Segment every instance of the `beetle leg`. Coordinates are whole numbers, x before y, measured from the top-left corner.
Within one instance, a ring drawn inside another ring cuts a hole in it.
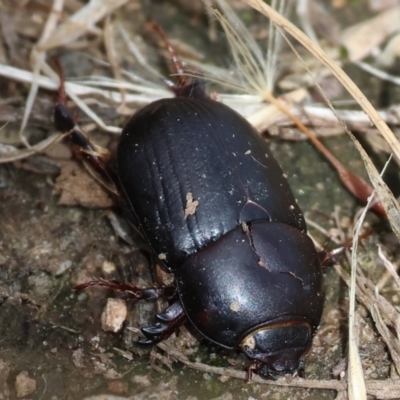
[[[339,257],[343,254],[345,250],[351,248],[353,244],[353,240],[354,239],[350,238],[333,250],[332,251],[322,250],[319,251],[318,254],[322,268],[326,269],[333,266],[337,261]],[[364,239],[371,235],[371,231],[368,231],[359,236],[359,241]]]
[[[251,382],[253,373],[253,367],[255,363],[255,361],[252,361],[249,365],[247,369],[247,377],[246,382],[249,383]]]
[[[107,150],[91,143],[86,134],[81,130],[72,117],[67,107],[66,102],[67,97],[65,92],[64,85],[65,80],[61,66],[57,61],[56,65],[60,79],[60,84],[57,102],[54,111],[54,122],[55,128],[66,135],[68,141],[74,157],[82,161],[92,175],[104,186],[112,193],[119,196],[117,185],[117,178],[114,172],[109,165],[110,154]]]
[[[164,297],[171,298],[176,294],[176,290],[175,286],[167,286],[144,288],[139,288],[133,285],[119,281],[115,280],[93,280],[76,286],[75,289],[79,291],[91,286],[101,286],[106,287],[117,290],[127,295],[135,300],[139,300],[156,299]]]
[[[156,315],[156,318],[159,322],[152,326],[145,327],[141,329],[145,337],[138,340],[138,343],[144,345],[152,345],[162,341],[167,338],[177,330],[187,319],[183,309],[181,305],[180,301],[176,301],[163,312]]]
[[[299,365],[297,372],[297,373],[299,377],[305,379],[305,364],[303,359],[301,359]]]
[[[184,74],[184,67],[175,50],[164,31],[156,22],[152,21],[147,22],[148,27],[156,32],[161,38],[171,58],[173,66],[173,74],[178,76],[176,84],[169,80],[165,82],[170,89],[175,95],[177,97],[207,98],[205,87],[205,83],[203,79],[197,78],[189,80],[187,75]]]

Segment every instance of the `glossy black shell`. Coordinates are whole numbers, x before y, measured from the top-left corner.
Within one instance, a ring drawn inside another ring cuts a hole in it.
[[[169,270],[174,271],[190,256],[244,222],[259,220],[277,221],[288,224],[304,232],[306,228],[303,216],[295,200],[281,169],[266,144],[244,118],[222,103],[207,99],[175,98],[159,100],[146,106],[133,116],[123,130],[118,149],[118,173],[123,191],[128,202],[134,224],[139,228],[156,253],[166,257],[165,264]],[[188,192],[199,204],[194,214],[185,217]]]

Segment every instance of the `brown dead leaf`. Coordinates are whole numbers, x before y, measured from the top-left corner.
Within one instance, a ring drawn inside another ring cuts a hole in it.
[[[69,162],[61,170],[61,172],[54,186],[53,193],[60,196],[58,203],[61,205],[76,206],[81,206],[89,208],[108,208],[112,206],[113,202],[107,191],[84,170],[78,166],[75,162]]]

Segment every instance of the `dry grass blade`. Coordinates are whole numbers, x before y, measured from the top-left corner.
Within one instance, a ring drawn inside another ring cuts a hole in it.
[[[371,122],[367,115],[363,111],[353,110],[335,110],[334,114],[330,108],[310,105],[304,105],[300,108],[292,109],[291,112],[304,123],[311,125],[316,129],[319,127],[326,127],[332,130],[338,126],[337,122],[338,118],[346,124],[349,128],[361,131],[370,130]],[[270,109],[272,105],[264,105],[263,107],[249,115],[247,118],[258,130],[262,132],[275,125],[288,125],[292,120],[287,116],[281,113],[271,113]],[[400,121],[398,117],[400,110],[398,106],[394,105],[388,110],[379,110],[380,115],[385,122],[394,126],[398,126]],[[307,93],[306,89],[302,88],[290,93],[289,97],[286,93],[283,98],[290,103],[301,103]],[[221,99],[233,108],[237,107],[238,99],[234,102],[231,96],[220,95]],[[301,92],[305,93],[302,96]]]
[[[367,398],[363,370],[359,353],[355,330],[356,326],[355,311],[356,288],[357,266],[357,251],[361,228],[367,212],[369,204],[372,200],[372,195],[367,206],[361,214],[354,228],[353,249],[351,256],[351,270],[350,291],[349,314],[349,348],[348,371],[348,381],[349,385],[348,390],[348,395],[350,400],[363,400]]]
[[[111,20],[110,15],[106,19],[104,34],[104,43],[108,59],[113,72],[114,77],[117,82],[122,81],[122,77],[121,70],[119,65],[118,56],[115,45],[114,40],[114,25]],[[121,105],[118,107],[122,109],[125,107],[125,100],[126,90],[120,86],[120,91],[122,100]]]
[[[208,81],[217,83],[238,93],[252,94],[260,102],[264,97],[264,93],[268,93],[272,92],[275,77],[278,49],[282,38],[277,33],[274,25],[270,23],[268,38],[267,56],[242,21],[233,10],[229,2],[225,0],[217,0],[216,2],[221,11],[205,1],[207,8],[216,18],[224,30],[236,67],[235,72],[225,70],[215,66],[205,65],[191,61],[191,65],[199,68],[202,72],[201,76]],[[285,7],[286,1],[282,0],[279,8],[281,13],[285,13],[289,7]],[[190,72],[186,75],[193,76],[200,76],[200,74]],[[274,0],[273,5],[279,1]],[[236,94],[236,98],[241,95]]]
[[[33,155],[41,152],[63,138],[63,135],[56,134],[58,135],[53,135],[40,142],[33,146],[20,150],[15,149],[14,151],[2,152],[0,150],[0,164],[3,164],[12,162],[27,158]]]
[[[380,79],[388,81],[397,85],[400,85],[400,77],[392,75],[381,69],[379,69],[365,62],[356,62],[355,65],[356,65],[365,71],[374,76],[375,76]]]
[[[271,103],[252,113],[247,119],[259,132],[265,132],[269,127],[279,125],[283,122],[284,123],[287,121],[293,122],[293,118],[286,113],[287,106],[284,113],[282,110],[282,107],[277,107],[275,104]],[[285,104],[295,104],[302,103],[308,94],[308,90],[301,88],[284,95],[284,100]],[[290,113],[297,118],[301,118],[300,117],[299,113],[294,110],[290,110]],[[308,122],[310,119],[308,116],[307,118]]]
[[[258,58],[259,54],[259,49],[256,47],[258,51],[254,53],[253,48],[256,46],[251,41],[249,46],[246,39],[249,37],[248,33],[243,35],[243,29],[242,24],[238,25],[239,30],[227,19],[217,9],[213,9],[214,14],[219,21],[224,30],[229,43],[233,58],[238,70],[241,74],[240,78],[241,82],[237,81],[238,77],[235,77],[228,82],[226,75],[221,78],[215,78],[211,76],[206,76],[206,79],[218,83],[222,83],[238,91],[243,91],[249,93],[254,93],[258,95],[262,95],[261,91],[266,87],[265,75]]]
[[[72,92],[69,91],[67,85],[66,87],[66,92],[68,95],[81,110],[88,116],[100,127],[106,131],[107,131],[111,133],[119,134],[121,132],[121,128],[117,127],[107,126],[102,119],[87,106],[84,101],[83,101],[77,96]]]
[[[157,71],[146,59],[140,51],[138,47],[135,43],[130,37],[126,30],[119,24],[119,32],[123,40],[127,46],[129,50],[135,58],[137,62],[149,75],[153,75],[158,81],[163,81],[164,76]],[[134,80],[148,83],[151,87],[152,82],[146,81],[136,75],[135,74]],[[131,72],[126,72],[127,76],[131,76],[133,72],[129,71]]]
[[[387,338],[385,334],[388,325],[396,331],[396,339],[398,342],[400,335],[400,316],[395,307],[376,291],[376,286],[368,279],[364,277],[360,270],[357,274],[357,286],[356,295],[358,299],[368,310],[372,310],[375,305],[378,306],[381,318],[374,319],[378,331],[387,345],[392,359],[395,363],[398,374],[400,370],[400,365],[395,362],[400,358],[395,354],[391,354],[392,350],[397,351],[397,346],[392,346],[386,341]],[[338,265],[334,267],[338,273],[348,286],[350,286],[350,277],[341,266]]]
[[[389,349],[392,359],[395,365],[398,372],[400,367],[400,343],[398,339],[391,331],[386,324],[383,319],[379,308],[377,304],[373,304],[370,310],[371,314],[378,329],[380,334],[387,345]]]
[[[264,90],[267,88],[271,90],[272,86],[268,87],[267,77],[273,76],[272,70],[269,75],[266,69],[269,65],[265,63],[263,55],[260,48],[250,33],[241,20],[225,0],[217,0],[217,3],[223,12],[223,14],[216,9],[209,6],[220,23],[223,28],[229,43],[231,51],[238,69],[241,73],[241,76],[248,86],[248,91],[257,93],[260,89]]]
[[[348,364],[349,362],[348,371],[348,396],[350,400],[366,400],[367,396],[365,383],[363,375],[363,370],[357,344],[355,339],[352,335],[349,339],[349,357]]]
[[[122,99],[120,92],[106,89],[112,89],[121,87],[136,93],[127,93],[126,98],[127,102],[145,104],[163,97],[170,97],[173,95],[164,88],[150,88],[146,86],[134,84],[127,82],[116,82],[107,78],[82,81],[81,83],[65,82],[66,90],[78,96],[91,95],[91,94],[100,96],[115,103],[120,103]],[[0,75],[8,78],[27,83],[32,83],[34,76],[32,72],[5,65],[0,64]],[[46,76],[40,75],[37,80],[40,88],[56,91],[60,85],[54,80]]]
[[[378,195],[385,210],[392,228],[398,239],[400,242],[400,206],[398,202],[378,172],[371,160],[354,135],[350,134],[351,139],[360,153],[363,160],[370,179]]]
[[[20,138],[26,147],[30,147],[29,143],[23,134],[25,128],[28,121],[29,117],[39,86],[38,80],[42,66],[45,60],[46,54],[37,50],[37,46],[43,43],[50,38],[52,33],[55,28],[64,5],[64,0],[54,0],[52,8],[45,25],[41,36],[36,46],[32,49],[31,56],[31,62],[33,65],[33,77],[25,108],[22,122],[19,133]]]
[[[400,278],[396,269],[393,264],[393,263],[390,262],[384,254],[382,250],[382,248],[379,244],[378,249],[378,253],[379,257],[383,262],[386,268],[390,275],[399,287],[400,289]]]
[[[302,32],[298,28],[285,18],[283,17],[271,7],[261,0],[245,0],[245,2],[263,14],[283,30],[289,33],[305,47],[330,70],[354,98],[371,119],[372,121],[391,147],[395,155],[400,159],[400,144],[393,133],[363,93],[340,67],[317,45],[313,42]]]
[[[63,46],[75,40],[88,31],[93,33],[94,31],[101,35],[101,31],[95,28],[95,24],[112,13],[118,8],[126,4],[128,0],[92,0],[87,4],[81,8],[75,14],[71,16],[62,24],[55,31],[51,37],[47,41],[40,44],[39,51],[47,51],[53,48]]]

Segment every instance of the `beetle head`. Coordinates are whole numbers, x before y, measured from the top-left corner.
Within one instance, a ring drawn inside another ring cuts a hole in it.
[[[265,378],[270,379],[275,379],[280,373],[291,373],[297,371],[301,377],[304,370],[304,357],[310,347],[312,339],[312,330],[310,325],[306,322],[290,321],[262,327],[255,330],[247,334],[241,342],[239,347],[255,366],[255,371]]]

